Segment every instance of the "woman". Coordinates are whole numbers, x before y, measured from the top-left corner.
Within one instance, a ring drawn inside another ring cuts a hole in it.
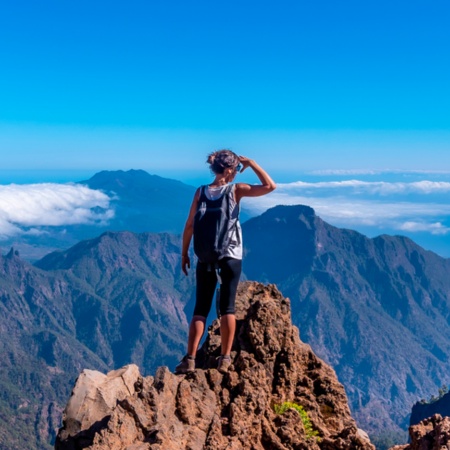
[[[195,194],[186,223],[183,234],[182,249],[182,270],[186,276],[190,268],[189,247],[194,231],[194,222],[196,214],[199,209],[199,201],[204,194],[208,200],[217,200],[223,195],[230,195],[231,218],[236,222],[225,251],[218,263],[221,281],[220,296],[220,312],[221,354],[218,365],[218,370],[223,373],[227,372],[231,362],[231,352],[236,326],[235,311],[234,307],[237,288],[241,273],[242,261],[242,242],[241,229],[238,219],[240,200],[244,197],[255,197],[268,194],[277,187],[271,178],[255,161],[243,156],[239,156],[229,150],[220,150],[209,154],[207,161],[215,178],[210,185],[198,188]],[[175,373],[187,373],[195,370],[195,357],[199,344],[204,332],[206,319],[210,310],[217,282],[217,274],[209,265],[199,260],[196,269],[196,303],[192,320],[190,324],[187,353],[176,367]],[[245,171],[249,167],[254,171],[262,184],[252,185],[244,183],[237,183],[230,186],[237,173]]]

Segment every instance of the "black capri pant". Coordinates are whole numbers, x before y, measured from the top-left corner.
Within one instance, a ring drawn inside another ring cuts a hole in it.
[[[222,259],[218,262],[220,275],[222,282],[220,289],[220,305],[219,309],[221,315],[231,314],[235,314],[235,299],[242,268],[242,260],[227,257]],[[216,287],[218,281],[214,267],[205,263],[198,261],[196,269],[196,302],[194,310],[194,315],[202,316],[206,318],[210,311]]]

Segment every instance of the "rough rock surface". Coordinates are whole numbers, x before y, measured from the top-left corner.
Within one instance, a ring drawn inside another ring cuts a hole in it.
[[[437,414],[429,418],[424,420],[418,424],[414,425],[409,428],[410,440],[410,444],[394,446],[389,450],[450,450],[450,417],[443,417]]]
[[[232,355],[234,362],[229,372],[223,375],[215,369],[220,351],[220,338],[217,320],[209,329],[207,339],[197,357],[197,369],[189,375],[175,375],[166,367],[160,367],[155,375],[138,379],[135,385],[136,392],[123,399],[117,399],[117,407],[103,419],[92,424],[90,442],[86,440],[89,430],[84,431],[83,441],[67,432],[68,416],[58,436],[55,449],[128,450],[202,450],[288,450],[375,450],[363,431],[358,429],[351,416],[343,386],[339,383],[333,370],[313,354],[309,346],[300,341],[298,331],[291,323],[289,300],[284,298],[274,286],[248,282],[240,284],[237,301],[237,330]],[[273,406],[285,402],[293,402],[302,406],[307,413],[318,436],[308,436],[298,411],[291,409],[282,415],[275,414]]]
[[[59,438],[62,442],[72,438],[82,447],[83,443],[90,444],[93,431],[99,430],[104,426],[104,422],[110,417],[118,402],[135,393],[135,387],[141,378],[137,365],[130,365],[110,372],[106,375],[94,370],[84,370],[78,378],[68,403],[63,413],[64,429],[60,430]]]

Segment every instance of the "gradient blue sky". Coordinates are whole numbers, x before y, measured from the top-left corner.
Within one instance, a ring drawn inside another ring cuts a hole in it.
[[[0,15],[0,127],[1,165],[3,169],[62,169],[141,168],[158,170],[170,166],[189,168],[211,148],[228,146],[282,169],[292,169],[292,161],[299,169],[342,168],[450,168],[449,138],[450,134],[450,4],[448,0],[426,1],[239,1],[128,1],[39,1],[3,2]]]
[[[308,194],[317,196],[309,203],[329,220],[374,234],[399,230],[414,236],[438,236],[440,241],[428,246],[439,251],[445,239],[446,250],[441,252],[450,255],[450,212],[447,208],[447,185],[436,184],[427,192],[420,184],[402,188],[396,183],[430,181],[436,183],[450,183],[450,2],[446,0],[418,1],[414,0],[284,1],[191,1],[33,1],[3,2],[0,11],[0,184],[84,179],[103,169],[140,169],[194,183],[206,176],[204,156],[213,149],[227,147],[258,160],[280,183],[358,180],[350,186],[341,184],[284,186],[280,199],[308,202]],[[357,222],[326,214],[338,199],[359,202],[363,194],[365,203],[360,212],[372,203],[408,212],[395,222],[373,224],[365,215]],[[415,214],[400,205],[417,205]],[[378,189],[382,182],[394,183],[387,189]]]

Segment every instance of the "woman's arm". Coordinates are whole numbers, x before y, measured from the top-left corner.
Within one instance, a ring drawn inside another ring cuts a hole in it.
[[[261,182],[261,185],[250,185],[246,183],[237,183],[235,192],[236,200],[239,204],[240,199],[244,197],[255,197],[265,195],[271,192],[276,189],[276,185],[267,172],[253,160],[250,159],[243,156],[240,156],[239,158],[242,165],[241,174],[249,166],[255,173]]]
[[[184,228],[182,240],[182,249],[181,254],[182,262],[181,260],[182,270],[185,275],[189,275],[187,269],[190,269],[189,247],[193,235],[194,219],[197,209],[200,192],[200,188],[198,188],[195,194],[192,202],[187,220]]]

